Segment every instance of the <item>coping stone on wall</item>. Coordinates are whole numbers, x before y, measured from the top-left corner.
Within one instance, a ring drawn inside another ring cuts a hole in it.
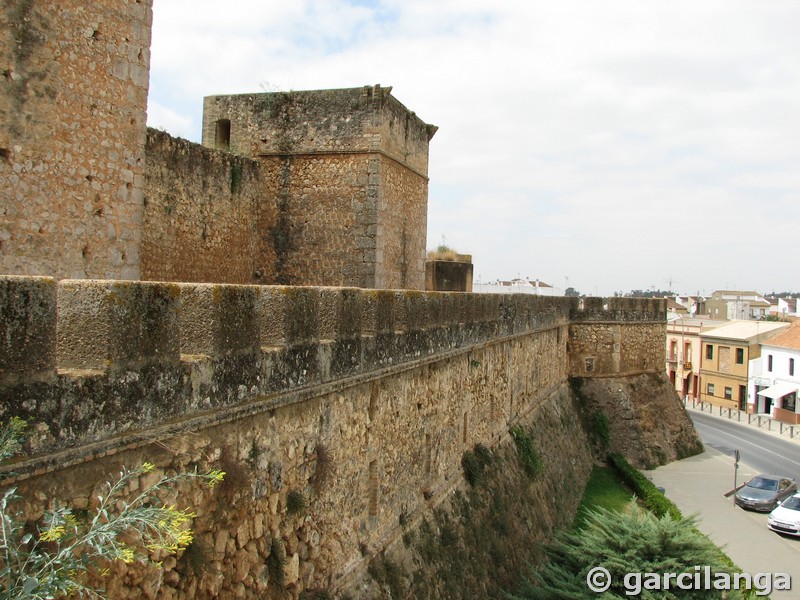
[[[57,361],[60,368],[100,370],[130,367],[149,363],[176,364],[180,358],[178,342],[178,316],[179,290],[177,284],[148,282],[107,280],[63,280],[58,284]]]
[[[182,354],[217,357],[238,353],[254,353],[260,346],[259,318],[257,313],[259,286],[242,285],[200,284],[180,284],[180,350]]]
[[[1,276],[0,281],[0,382],[15,376],[55,375],[56,363],[56,313],[57,291],[55,278],[46,277]]]

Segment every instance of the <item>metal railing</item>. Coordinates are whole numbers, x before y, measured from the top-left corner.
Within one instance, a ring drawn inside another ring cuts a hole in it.
[[[711,403],[689,398],[683,398],[684,406],[702,412],[736,421],[751,426],[777,433],[782,436],[794,439],[797,437],[800,442],[800,425],[785,423],[784,422],[773,418],[765,414],[759,414],[749,413],[736,409],[722,407]]]

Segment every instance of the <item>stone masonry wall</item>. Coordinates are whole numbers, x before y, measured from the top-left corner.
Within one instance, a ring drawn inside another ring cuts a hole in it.
[[[645,299],[595,298],[581,299],[572,309],[571,318],[573,325],[570,329],[570,371],[574,376],[595,377],[629,375],[657,371],[657,365],[663,364],[665,359],[665,347],[657,347],[652,340],[665,337],[665,305],[662,301]]]
[[[0,68],[6,74],[0,85],[0,269],[1,273],[62,277],[137,279],[140,274],[140,255],[145,132],[152,0],[98,0],[90,4],[82,0],[7,0],[0,6]]]
[[[267,239],[268,233],[275,225],[277,211],[274,200],[263,180],[260,164],[253,160],[223,152],[214,151],[150,128],[148,132],[146,152],[147,159],[141,279],[146,280],[251,284],[256,283],[274,283],[276,276],[275,252]]]
[[[380,183],[375,254],[375,287],[393,289],[425,289],[425,272],[428,182],[426,178],[384,156],[380,161]]]
[[[274,282],[289,285],[317,285],[374,287],[374,242],[376,223],[376,201],[368,199],[369,160],[365,155],[347,154],[341,155],[270,157],[261,159],[268,196],[275,198],[277,216],[273,227],[263,232],[272,247],[276,261]]]
[[[201,597],[298,598],[302,591],[343,591],[362,581],[371,559],[400,540],[409,523],[417,523],[463,486],[461,454],[479,442],[492,447],[509,445],[509,427],[518,422],[530,423],[542,405],[568,401],[570,331],[598,315],[578,305],[578,299],[510,295],[107,281],[54,281],[46,278],[0,277],[0,421],[16,415],[32,421],[24,458],[1,468],[15,471],[15,484],[28,498],[63,498],[78,509],[91,504],[101,482],[115,475],[121,467],[150,460],[164,472],[220,468],[228,474],[222,489],[190,487],[169,498],[193,507],[196,543],[177,557],[165,557],[162,570],[115,564],[106,582],[112,598],[184,598]],[[555,486],[537,486],[536,496],[557,503],[546,491],[582,488],[589,467],[586,454],[563,460],[575,469],[562,479],[554,467],[546,469]],[[652,333],[650,318],[663,311],[663,301],[641,306],[631,301],[626,323],[633,327],[637,319]],[[537,442],[576,428],[571,410],[561,409]],[[557,520],[546,509],[534,536],[546,536]],[[25,515],[36,519],[42,503],[31,501]],[[624,350],[628,339],[639,338],[630,331],[620,339]],[[663,336],[653,335],[652,344],[663,348]]]

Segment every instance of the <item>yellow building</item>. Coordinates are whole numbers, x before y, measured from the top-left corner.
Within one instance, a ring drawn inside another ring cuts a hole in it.
[[[751,361],[760,357],[760,343],[772,337],[787,327],[788,323],[752,321],[733,321],[728,324],[700,334],[701,343],[699,380],[698,387],[700,400],[726,408],[747,410],[748,381]]]

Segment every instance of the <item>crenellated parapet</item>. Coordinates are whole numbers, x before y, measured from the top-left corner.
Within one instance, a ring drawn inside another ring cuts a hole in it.
[[[553,330],[569,362],[569,374],[587,377],[639,373],[661,365],[650,356],[663,351],[663,305],[656,301],[557,298],[526,295],[495,295],[321,287],[260,286],[101,280],[53,280],[48,278],[4,277],[0,279],[0,370],[0,420],[16,415],[37,422],[28,451],[33,456],[111,441],[124,447],[142,431],[158,428],[185,429],[245,416],[385,376],[387,372],[436,361],[532,333]]]

